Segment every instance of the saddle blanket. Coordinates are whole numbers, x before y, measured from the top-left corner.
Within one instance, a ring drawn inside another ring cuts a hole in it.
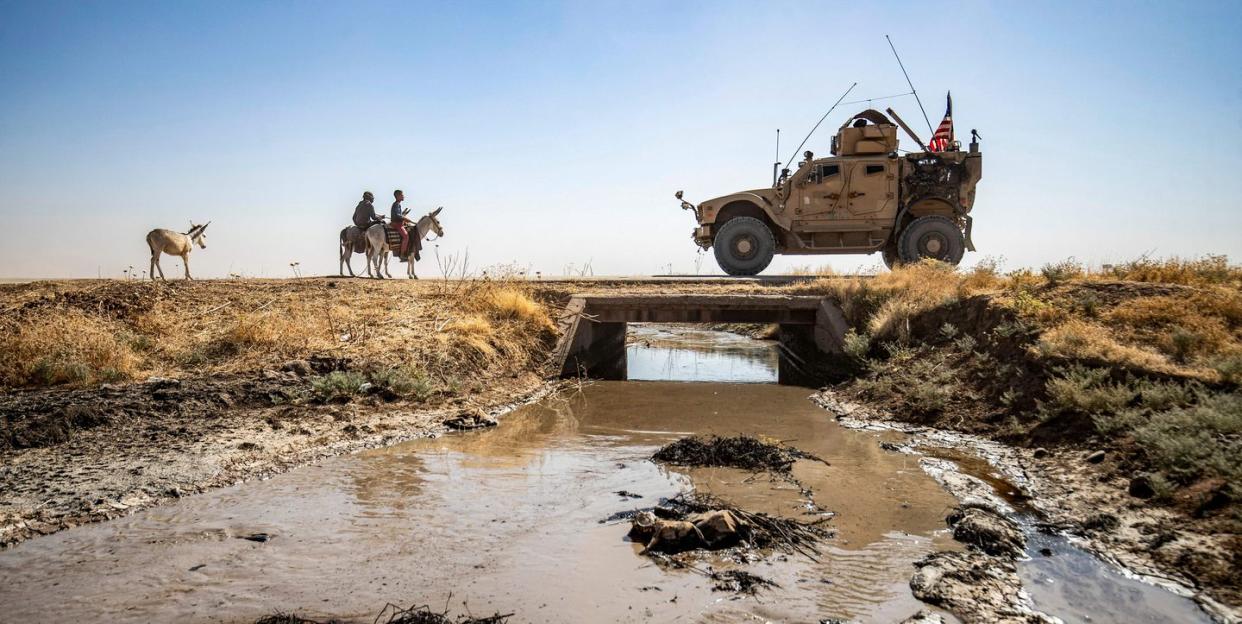
[[[388,244],[393,251],[395,256],[400,248],[401,240],[400,233],[389,225],[385,230]],[[413,256],[415,260],[421,260],[421,256],[420,252],[422,247],[421,241],[417,239],[417,234],[414,228],[407,228],[410,237]]]

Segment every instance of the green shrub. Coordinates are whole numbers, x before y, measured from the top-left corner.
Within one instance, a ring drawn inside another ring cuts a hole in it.
[[[324,402],[348,400],[364,391],[363,384],[368,383],[366,378],[363,374],[356,372],[334,371],[328,374],[318,378],[312,382],[312,392],[317,399]]]
[[[1095,369],[1076,365],[1063,370],[1060,375],[1049,380],[1045,387],[1049,400],[1041,406],[1048,416],[1068,412],[1076,412],[1090,414],[1113,413],[1124,409],[1136,395],[1136,391],[1122,384],[1109,382],[1110,372],[1106,369]]]
[[[866,333],[860,334],[853,329],[848,329],[843,338],[843,349],[846,355],[855,360],[861,362],[866,361],[871,345],[870,338]]]
[[[1234,393],[1204,396],[1199,404],[1155,413],[1144,422],[1137,424],[1134,433],[1135,440],[1142,446],[1155,466],[1174,483],[1188,484],[1205,477],[1221,477],[1236,488],[1242,480],[1242,395]]]
[[[419,370],[409,367],[376,370],[369,375],[369,380],[376,388],[389,391],[397,396],[411,398],[420,401],[424,401],[434,393],[434,384]]]
[[[1242,383],[1242,353],[1233,353],[1218,357],[1212,363],[1212,367],[1220,376],[1222,381],[1233,384]]]

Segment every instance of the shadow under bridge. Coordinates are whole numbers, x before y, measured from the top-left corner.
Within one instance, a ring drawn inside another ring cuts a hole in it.
[[[742,323],[775,324],[779,326],[780,355],[779,382],[785,384],[814,385],[822,379],[823,367],[831,365],[832,356],[841,354],[847,325],[839,307],[830,298],[815,296],[754,295],[739,294],[713,295],[686,294],[664,295],[574,295],[559,318],[560,339],[552,360],[562,377],[587,377],[618,380],[626,378],[626,336],[628,323]]]

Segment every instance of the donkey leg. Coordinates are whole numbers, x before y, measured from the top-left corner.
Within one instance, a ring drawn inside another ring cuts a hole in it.
[[[415,260],[412,253],[408,260],[407,271],[407,278],[412,279],[418,279],[415,268]]]
[[[191,277],[188,258],[189,258],[189,254],[180,254],[183,261],[184,270],[185,276],[183,277],[187,280],[192,280],[193,278]]]
[[[150,262],[149,271],[149,277],[153,282],[155,279],[156,261],[157,255],[152,255]]]
[[[159,273],[160,280],[165,281],[167,280],[162,270],[162,266],[159,261],[159,253],[156,253],[153,257],[153,262],[156,269],[158,269]],[[154,273],[152,277],[154,280]]]
[[[387,278],[392,279],[392,276],[389,269],[390,254],[386,251],[382,255],[383,259],[384,269]]]

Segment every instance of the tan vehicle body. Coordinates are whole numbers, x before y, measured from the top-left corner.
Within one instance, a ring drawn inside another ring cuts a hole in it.
[[[777,254],[836,254],[884,252],[886,263],[916,259],[897,252],[903,229],[923,216],[940,216],[948,220],[959,230],[963,248],[973,251],[970,233],[975,187],[981,176],[982,156],[974,142],[967,153],[954,144],[949,151],[931,153],[922,151],[898,155],[897,126],[877,111],[864,111],[843,125],[833,140],[834,157],[815,158],[809,153],[794,172],[782,176],[773,187],[739,192],[703,201],[697,207],[684,202],[682,207],[694,210],[698,224],[692,238],[703,249],[711,248],[725,223],[742,216],[760,220],[770,229]],[[722,268],[733,274],[749,274],[759,271],[732,270],[721,260]],[[873,123],[853,128],[849,123],[861,118]],[[957,263],[961,251],[942,259]]]

